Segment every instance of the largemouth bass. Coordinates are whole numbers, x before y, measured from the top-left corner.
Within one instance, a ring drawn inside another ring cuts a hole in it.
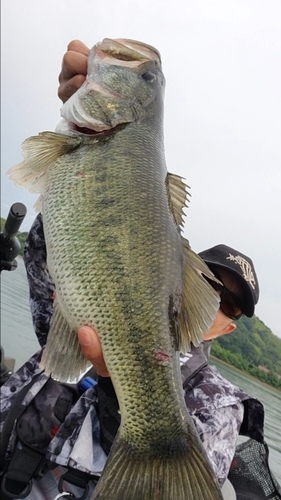
[[[164,152],[163,129],[163,107],[165,82],[159,52],[151,46],[136,41],[105,39],[90,51],[87,82],[62,106],[63,121],[54,132],[44,132],[25,141],[23,145],[24,162],[10,170],[11,177],[18,183],[41,193],[44,230],[47,245],[48,267],[56,286],[54,312],[43,360],[46,372],[64,381],[86,369],[86,360],[82,357],[76,332],[81,325],[92,325],[98,330],[106,363],[114,385],[120,406],[121,423],[104,471],[92,499],[107,500],[216,500],[222,498],[205,452],[185,407],[179,365],[179,351],[187,352],[191,340],[196,345],[202,341],[202,333],[210,328],[220,300],[201,274],[212,278],[212,274],[199,257],[191,251],[188,241],[181,234],[187,191],[182,178],[167,172]]]

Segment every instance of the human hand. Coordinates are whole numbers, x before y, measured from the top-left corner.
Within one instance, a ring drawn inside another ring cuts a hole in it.
[[[67,47],[67,52],[63,55],[62,68],[59,77],[59,82],[58,95],[64,104],[81,86],[86,79],[87,71],[88,57],[90,50],[81,40],[72,40]]]
[[[104,377],[111,377],[107,369],[103,355],[100,341],[96,330],[89,326],[81,326],[78,331],[78,337],[81,348],[83,354],[93,365],[98,374]]]

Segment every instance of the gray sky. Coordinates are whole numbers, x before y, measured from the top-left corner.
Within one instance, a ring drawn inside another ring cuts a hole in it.
[[[35,213],[32,207],[37,198],[24,189],[15,187],[5,174],[9,167],[21,161],[21,143],[28,137],[41,131],[54,129],[60,118],[59,111],[61,104],[57,96],[57,80],[63,55],[70,40],[79,38],[90,46],[106,37],[132,38],[154,45],[161,53],[166,82],[165,117],[165,147],[168,170],[185,177],[191,189],[192,197],[185,224],[185,235],[197,252],[222,242],[252,257],[259,279],[261,292],[256,314],[277,335],[281,337],[280,313],[281,301],[280,281],[281,221],[281,155],[280,148],[281,126],[281,0],[144,0],[140,1],[126,0],[78,0],[2,0],[2,132],[2,166],[1,171],[2,189],[2,216],[6,218],[10,204],[19,200],[27,205],[29,211],[21,230],[29,230]]]

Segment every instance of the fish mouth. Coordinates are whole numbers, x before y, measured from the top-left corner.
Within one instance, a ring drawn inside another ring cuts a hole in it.
[[[130,67],[137,67],[145,61],[154,61],[161,66],[161,56],[157,49],[147,44],[133,40],[127,39],[114,39],[106,38],[101,42],[97,43],[94,47],[95,54],[109,64],[116,64],[117,60],[119,65]]]
[[[103,137],[107,135],[111,135],[115,132],[122,129],[127,125],[125,124],[119,124],[114,127],[110,127],[109,129],[97,130],[92,129],[87,127],[82,127],[74,123],[69,122],[69,129],[81,135],[88,136],[94,136],[98,139],[99,137]]]
[[[68,129],[75,133],[84,135],[97,137],[111,133],[120,128],[120,124],[124,127],[116,111],[117,119],[113,118],[108,120],[103,117],[101,113],[94,117],[89,113],[84,103],[90,93],[101,96],[104,102],[108,97],[108,102],[120,103],[124,98],[118,93],[111,89],[106,88],[93,77],[91,73],[91,60],[93,67],[100,64],[126,67],[132,69],[136,69],[145,63],[150,62],[161,68],[161,59],[160,54],[157,49],[147,44],[133,40],[127,39],[114,39],[106,38],[94,46],[91,52],[93,56],[92,59],[90,54],[88,71],[89,73],[86,80],[80,89],[65,103],[61,109],[61,115],[68,124]],[[125,123],[132,121],[132,117],[127,115],[127,119]]]
[[[75,124],[76,123],[71,123],[73,124],[70,124],[72,129],[80,134],[87,135],[104,135],[105,131],[99,132],[95,130],[85,127],[81,127]]]

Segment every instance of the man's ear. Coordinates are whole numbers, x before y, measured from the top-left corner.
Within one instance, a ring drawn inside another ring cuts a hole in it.
[[[232,332],[236,329],[236,324],[232,322],[228,324],[223,330],[221,334],[226,335],[224,334],[228,334]]]

